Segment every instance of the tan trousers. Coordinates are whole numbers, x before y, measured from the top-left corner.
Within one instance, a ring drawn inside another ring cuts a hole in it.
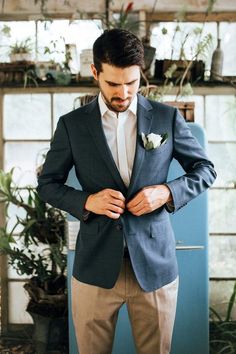
[[[111,354],[116,324],[120,307],[125,303],[127,304],[128,312],[137,351],[138,354],[166,354],[170,353],[171,341],[176,309],[178,286],[178,277],[172,282],[159,289],[152,292],[144,292],[139,285],[135,277],[132,267],[130,259],[124,258],[121,270],[117,281],[115,285],[112,289],[106,289],[83,283],[72,277],[72,312],[79,352],[79,354]]]

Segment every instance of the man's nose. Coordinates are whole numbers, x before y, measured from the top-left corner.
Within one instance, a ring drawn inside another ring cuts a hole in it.
[[[121,85],[123,86],[120,86],[119,90],[118,94],[119,92],[119,97],[124,100],[125,99],[128,97],[128,87],[125,85]]]

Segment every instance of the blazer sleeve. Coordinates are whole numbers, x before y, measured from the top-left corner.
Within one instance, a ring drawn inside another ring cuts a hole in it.
[[[185,205],[194,198],[211,186],[216,177],[216,174],[213,163],[209,160],[204,150],[192,134],[190,129],[178,110],[176,109],[173,128],[173,156],[181,165],[186,173],[174,180],[167,182],[166,185],[170,188],[173,199],[174,210],[166,208],[169,212],[175,212]]]
[[[69,213],[80,220],[83,218],[84,205],[88,196],[92,194],[85,191],[75,190],[77,189],[65,185],[69,172],[73,165],[73,158],[69,139],[63,115],[59,120],[54,136],[51,142],[50,149],[47,154],[45,162],[43,166],[42,171],[38,177],[38,182],[37,191],[41,199],[55,207]]]

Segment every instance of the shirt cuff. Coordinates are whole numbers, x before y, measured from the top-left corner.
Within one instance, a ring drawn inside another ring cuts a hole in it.
[[[174,204],[170,202],[169,202],[165,204],[167,211],[171,213],[172,212],[174,212],[175,208]]]
[[[85,223],[87,220],[88,220],[91,213],[91,212],[85,209],[83,209],[82,218]]]

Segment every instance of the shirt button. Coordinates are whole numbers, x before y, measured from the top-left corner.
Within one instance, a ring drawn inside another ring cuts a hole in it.
[[[120,224],[117,224],[116,227],[117,230],[122,230],[123,228],[124,227]]]

